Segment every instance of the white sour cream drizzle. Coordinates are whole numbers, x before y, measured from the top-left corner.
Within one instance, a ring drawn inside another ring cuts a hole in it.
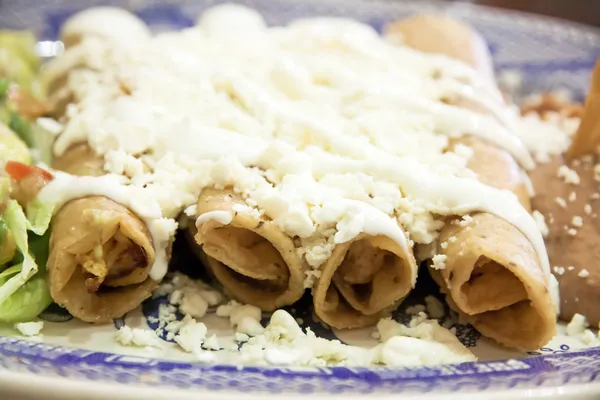
[[[229,225],[232,221],[232,216],[231,212],[225,211],[216,210],[216,211],[207,212],[199,216],[196,221],[196,226],[199,227],[205,223],[209,221],[216,221],[223,225]]]
[[[85,139],[101,155],[115,150],[142,155],[155,172],[132,178],[131,183],[140,186],[163,179],[156,194],[161,210],[169,209],[168,218],[194,203],[204,186],[232,186],[245,194],[288,234],[309,240],[321,225],[335,225],[334,243],[346,242],[362,232],[389,236],[407,250],[409,240],[394,218],[400,201],[408,199],[438,215],[460,215],[472,212],[489,212],[508,221],[527,236],[537,251],[545,273],[527,271],[535,277],[546,279],[551,275],[544,243],[534,220],[511,193],[494,189],[462,174],[467,160],[454,153],[444,153],[448,138],[473,134],[508,150],[525,169],[534,165],[526,147],[511,131],[526,126],[503,103],[499,90],[468,66],[444,56],[430,55],[388,44],[370,27],[346,19],[320,18],[298,21],[288,26],[267,29],[260,14],[240,6],[228,5],[212,8],[202,16],[198,27],[156,36],[132,55],[130,46],[118,62],[120,49],[113,44],[111,59],[97,72],[72,72],[79,79],[70,83],[79,104],[69,113],[64,130],[55,143],[55,154],[63,154],[70,145]],[[345,178],[366,175],[383,195],[354,191],[352,185],[334,185]],[[468,100],[491,115],[444,104],[441,100],[456,97]],[[228,224],[232,217],[213,213],[200,215],[197,225],[213,219]],[[109,192],[91,186],[90,191],[119,201],[122,192]],[[118,94],[121,83],[130,88],[127,94]],[[180,178],[174,186],[163,186]]]
[[[158,203],[144,196],[137,187],[123,185],[122,177],[111,175],[107,175],[100,177],[74,176],[54,171],[54,179],[47,184],[38,194],[38,200],[43,203],[54,205],[54,212],[58,212],[63,205],[70,201],[90,196],[103,196],[110,199],[119,204],[128,208],[144,221],[151,235],[155,252],[155,260],[150,273],[151,278],[158,281],[162,279],[167,272],[168,266],[167,248],[169,244],[172,232],[164,232],[160,223],[162,219],[162,213]]]

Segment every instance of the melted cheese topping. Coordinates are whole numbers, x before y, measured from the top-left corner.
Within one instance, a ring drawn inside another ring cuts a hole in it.
[[[431,244],[443,226],[442,216],[484,211],[508,220],[532,241],[548,277],[550,273],[544,242],[534,219],[522,208],[513,194],[481,184],[465,166],[471,153],[459,148],[454,152],[446,151],[450,138],[473,134],[508,150],[526,170],[534,164],[517,131],[528,127],[513,109],[505,106],[497,89],[468,66],[444,56],[426,54],[387,43],[370,27],[350,20],[318,18],[297,21],[286,27],[267,28],[259,14],[241,6],[225,5],[208,10],[200,19],[198,27],[161,34],[132,48],[91,38],[66,51],[79,53],[75,65],[93,59],[91,68],[72,70],[67,83],[76,101],[66,109],[64,132],[56,140],[55,154],[62,154],[74,143],[86,141],[107,160],[106,169],[125,176],[126,183],[157,203],[165,218],[173,218],[195,203],[204,187],[230,188],[245,198],[248,206],[238,211],[271,218],[286,234],[300,238],[299,252],[313,269],[306,278],[311,280],[336,244],[346,242],[362,232],[388,236],[405,248],[415,243]],[[484,114],[447,104],[447,100],[459,98],[477,106]],[[215,218],[226,224],[228,216],[213,214],[199,217],[198,224]],[[152,277],[162,277],[167,270],[161,266]],[[62,71],[70,64],[62,60]]]

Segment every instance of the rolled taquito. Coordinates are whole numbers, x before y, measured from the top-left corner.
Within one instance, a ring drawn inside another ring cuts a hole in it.
[[[321,267],[321,274],[313,288],[313,301],[315,314],[328,325],[341,329],[362,327],[373,324],[398,306],[411,290],[416,279],[417,268],[415,258],[410,247],[405,248],[390,238],[383,236],[375,236],[362,233],[352,240],[335,246],[331,255]]]
[[[506,221],[490,214],[483,213],[473,215],[471,219],[461,222],[448,223],[440,234],[437,253],[445,258],[443,265],[433,263],[430,272],[445,294],[449,306],[457,311],[480,332],[506,346],[530,350],[534,350],[543,346],[554,336],[556,329],[555,307],[550,294],[550,283],[542,268],[540,258],[525,235]],[[498,150],[477,139],[471,139],[474,155],[467,166],[480,176],[481,181],[493,187],[510,190],[517,196],[525,208],[529,208],[526,183],[515,162],[508,154],[499,155]],[[411,20],[409,25],[403,26],[402,22],[393,25],[394,31],[402,33],[407,28],[414,34],[415,29],[426,38],[434,30],[436,39],[434,46],[425,47],[424,51],[444,54],[448,46],[455,49],[453,24],[443,24],[437,25],[432,22],[436,17],[430,17],[423,20]],[[487,70],[492,68],[481,67],[480,61],[490,57],[465,56],[460,58],[480,69]],[[471,31],[469,27],[462,25],[458,35],[464,36],[465,29]],[[471,45],[461,48],[467,52],[475,50]]]
[[[74,100],[73,94],[68,86],[71,72],[82,73],[84,81],[86,72],[92,72],[101,70],[115,49],[128,45],[136,46],[152,37],[149,29],[143,21],[133,14],[122,9],[114,7],[93,7],[77,13],[70,17],[61,27],[60,37],[66,48],[65,52],[45,65],[42,71],[42,80],[49,97],[50,110],[53,116],[59,115],[63,113],[67,104]]]
[[[232,190],[221,190],[205,188],[199,197],[197,205],[196,243],[201,246],[206,256],[205,263],[228,295],[244,303],[251,304],[266,311],[293,304],[304,294],[304,264],[295,247],[292,239],[272,222],[263,217],[250,212],[245,212],[248,208],[243,199]]]
[[[73,200],[63,205],[52,218],[48,272],[51,295],[55,302],[63,306],[74,316],[84,321],[102,323],[120,317],[137,306],[150,295],[157,283],[148,276],[156,255],[151,236],[144,222],[127,208],[105,197],[92,196]],[[57,168],[75,175],[99,176],[104,174],[102,161],[86,144],[78,144],[56,159],[53,165]]]

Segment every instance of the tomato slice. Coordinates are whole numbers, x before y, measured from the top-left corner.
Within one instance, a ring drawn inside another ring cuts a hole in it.
[[[10,177],[18,181],[20,181],[26,178],[34,176],[38,176],[42,178],[46,181],[49,181],[53,179],[53,175],[49,172],[41,168],[34,166],[29,165],[14,161],[8,161],[5,166],[5,170]]]

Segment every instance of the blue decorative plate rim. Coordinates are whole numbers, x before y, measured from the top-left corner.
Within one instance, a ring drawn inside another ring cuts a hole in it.
[[[339,394],[344,393],[384,393],[403,394],[426,393],[473,392],[540,387],[547,389],[564,385],[585,384],[600,381],[600,348],[518,359],[413,368],[396,368],[332,367],[318,368],[282,367],[242,367],[234,365],[212,365],[162,360],[154,358],[99,352],[35,342],[9,337],[0,337],[0,368],[8,371],[80,379],[91,381],[107,381],[120,384],[169,387],[183,389],[236,390],[247,392],[294,393],[310,394],[315,393]]]
[[[92,381],[187,389],[230,390],[252,393],[267,391],[273,393],[389,393],[488,392],[507,389],[556,388],[563,385],[575,386],[600,380],[600,348],[538,356],[522,359],[409,369],[387,368],[349,368],[343,367],[321,368],[240,367],[221,365],[206,365],[92,351],[28,341],[10,337],[0,337],[0,376],[3,371],[75,379],[85,382]],[[294,17],[315,14],[344,15],[359,19],[379,29],[389,20],[424,11],[441,11],[471,23],[489,40],[497,71],[517,70],[525,76],[524,91],[549,90],[563,84],[580,99],[585,91],[592,67],[600,55],[600,29],[552,18],[461,3],[433,1],[416,1],[394,2],[382,0],[331,0],[327,2],[316,0],[246,0],[234,2],[250,5],[265,12],[268,22],[281,23]],[[21,27],[37,27],[42,39],[54,40],[61,22],[82,5],[128,5],[154,27],[188,27],[203,8],[224,1],[218,0],[181,1],[149,0],[145,1],[87,0],[74,7],[69,0],[47,0],[41,8],[38,0],[19,0],[3,3],[0,18],[0,26]],[[543,54],[519,54],[527,49],[518,39],[525,37],[533,44],[553,46],[560,55],[546,58]],[[568,51],[560,52],[564,46]]]

